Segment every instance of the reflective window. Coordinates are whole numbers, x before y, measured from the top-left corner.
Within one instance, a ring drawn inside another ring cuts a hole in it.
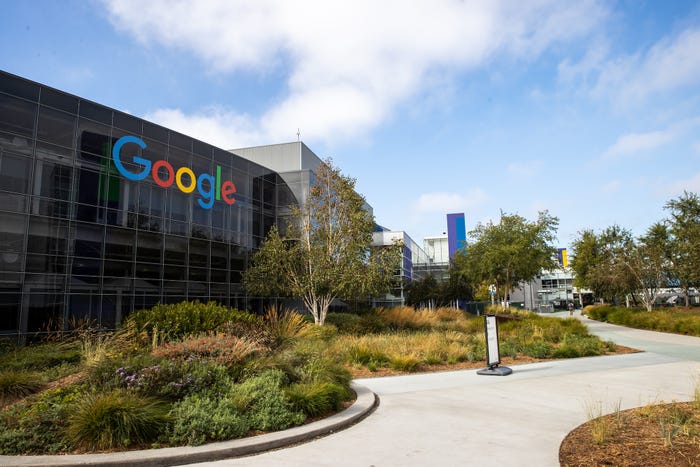
[[[112,124],[112,111],[105,107],[89,102],[90,101],[81,100],[79,110],[80,116],[105,124],[110,125]]]
[[[34,125],[37,108],[36,104],[12,97],[0,93],[0,130],[15,134],[29,137],[33,136]]]
[[[28,189],[31,167],[31,159],[23,157],[4,154],[0,159],[0,190],[3,190],[20,193],[27,193]]]
[[[41,97],[40,101],[44,105],[68,112],[72,114],[77,114],[78,108],[78,98],[65,93],[48,88],[41,88]]]
[[[72,178],[73,168],[67,165],[59,164],[47,161],[37,161],[35,171],[35,186],[39,189],[37,194],[44,197],[48,198],[66,200],[70,200]]]
[[[37,131],[37,138],[44,141],[67,147],[74,147],[74,136],[76,121],[75,117],[66,113],[45,107],[40,107],[39,112],[39,117]]]

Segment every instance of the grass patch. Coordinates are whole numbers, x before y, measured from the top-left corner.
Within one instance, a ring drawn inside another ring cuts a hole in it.
[[[0,372],[0,402],[4,403],[11,400],[21,398],[37,392],[44,386],[38,373],[32,372],[24,372],[10,369]]]
[[[168,407],[165,403],[152,398],[142,397],[126,391],[114,391],[109,393],[93,395],[76,402],[68,421],[67,435],[74,445],[92,450],[100,450],[127,447],[131,445],[143,445],[156,440],[160,434],[164,432],[169,422]]]
[[[648,311],[644,309],[637,309],[605,305],[588,307],[584,310],[590,318],[597,320],[630,327],[695,336],[700,338],[700,311],[692,309],[673,308]]]

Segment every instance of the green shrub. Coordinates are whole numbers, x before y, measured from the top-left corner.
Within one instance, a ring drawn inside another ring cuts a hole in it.
[[[422,362],[417,356],[413,355],[400,355],[390,358],[389,365],[391,369],[398,371],[415,372],[420,368]]]
[[[200,445],[210,441],[220,441],[242,437],[250,430],[248,418],[240,413],[235,403],[229,398],[214,398],[210,395],[192,394],[174,405],[171,414],[174,420],[169,442],[176,444]]]
[[[162,397],[172,399],[179,399],[189,394],[201,392],[225,392],[229,387],[231,378],[225,366],[204,361],[190,360],[175,360],[173,361],[166,361],[143,367],[120,367],[115,370],[112,387],[132,390],[141,394]]]
[[[499,351],[501,357],[509,357],[513,358],[517,357],[517,353],[518,345],[517,339],[513,338],[509,338],[501,341]]]
[[[108,360],[89,370],[87,381],[91,386],[104,390],[123,389],[133,391],[145,396],[151,396],[176,400],[184,397],[188,394],[205,391],[225,391],[237,372],[243,372],[243,367],[232,369],[219,364],[209,362],[205,360],[189,360],[185,359],[165,360],[159,360],[148,354],[142,354],[123,359]]]
[[[48,369],[65,365],[74,365],[80,363],[81,359],[81,346],[79,342],[75,341],[66,341],[62,342],[52,342],[29,345],[24,347],[19,347],[7,353],[0,355],[0,368],[6,370],[13,369],[15,370],[44,371]]]
[[[83,397],[81,386],[71,386],[66,388],[49,390],[35,396],[31,396],[32,400],[19,403],[0,412],[0,455],[52,454],[68,451],[71,447],[64,435],[66,417],[73,403]]]
[[[11,399],[20,398],[39,391],[44,386],[40,379],[40,375],[36,373],[32,373],[10,369],[0,372],[0,403]]]
[[[605,322],[609,313],[614,310],[614,307],[607,305],[603,305],[599,306],[592,306],[586,307],[585,311],[588,316],[592,319],[601,321]]]
[[[350,313],[328,313],[325,324],[331,324],[335,326],[340,333],[349,334],[357,334],[361,332],[363,328],[362,323],[362,317],[356,314]]]
[[[349,362],[366,366],[371,363],[381,366],[387,363],[389,359],[386,354],[379,350],[362,343],[358,343],[349,347],[346,355]]]
[[[233,366],[239,364],[249,356],[263,350],[262,346],[257,342],[244,338],[219,334],[209,334],[201,336],[187,338],[181,341],[166,343],[153,350],[152,355],[156,358],[170,360],[179,359],[192,361],[197,360],[207,361],[229,366]]]
[[[231,390],[229,396],[239,410],[245,413],[249,420],[251,429],[270,431],[285,429],[291,426],[301,424],[305,418],[303,413],[293,410],[283,391],[282,387],[286,377],[281,370],[267,370],[258,376],[254,377],[234,386]]]
[[[100,449],[110,449],[148,443],[156,440],[160,434],[164,432],[170,421],[167,404],[152,398],[145,398],[129,392],[121,391],[114,391],[107,393],[92,395],[76,403],[68,420],[67,435],[74,444],[91,450]]]
[[[150,309],[139,310],[128,316],[127,321],[133,323],[139,332],[146,331],[151,339],[159,342],[177,340],[190,335],[197,335],[213,331],[233,322],[252,323],[257,323],[258,319],[255,315],[219,305],[214,302],[202,303],[195,301],[164,305],[157,305]]]
[[[553,353],[553,357],[558,358],[572,358],[601,355],[605,353],[605,344],[596,337],[592,336],[588,337],[582,337],[575,335],[566,335],[563,340]]]
[[[403,306],[402,307],[382,308],[377,309],[376,314],[391,330],[409,330],[426,329],[430,328],[432,324],[437,324],[437,318],[435,314],[427,310],[416,311],[413,307]]]
[[[362,315],[359,323],[357,331],[353,333],[359,335],[370,334],[378,334],[389,330],[389,326],[374,312],[373,312]]]
[[[309,417],[317,417],[341,408],[343,402],[351,397],[351,392],[348,388],[336,383],[326,382],[314,382],[310,383],[297,383],[286,388],[284,392],[288,400],[293,411],[302,412]]]
[[[537,358],[542,359],[550,357],[552,355],[554,348],[550,343],[543,341],[535,341],[530,343],[523,346],[522,351],[524,354],[529,356],[533,358]]]
[[[325,356],[316,355],[310,356],[297,372],[298,380],[305,382],[321,382],[336,383],[345,386],[349,386],[352,376],[349,370],[342,365]]]
[[[696,311],[692,311],[677,309],[666,309],[647,311],[644,309],[636,309],[623,307],[603,306],[591,308],[589,314],[591,318],[615,324],[638,328],[654,330],[664,332],[670,332],[700,337],[700,314]]]
[[[264,323],[264,327],[269,335],[274,346],[278,347],[296,339],[306,334],[314,325],[305,320],[303,316],[295,311],[287,310],[281,310],[276,307],[270,307],[266,312]]]

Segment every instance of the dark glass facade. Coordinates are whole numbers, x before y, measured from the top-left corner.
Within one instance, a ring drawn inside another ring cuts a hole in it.
[[[69,327],[71,322],[89,319],[111,329],[132,310],[185,300],[212,300],[242,309],[253,307],[239,282],[250,254],[296,199],[277,173],[226,151],[130,115],[0,71],[0,334],[22,335],[58,326]],[[124,137],[137,137],[146,147],[130,144],[123,146],[120,159],[128,172],[134,174],[145,168],[133,156],[148,160],[156,167],[141,180],[130,180],[119,171],[113,152],[116,143]],[[201,207],[202,192],[210,196],[220,193],[209,208]],[[235,186],[222,196],[222,180]],[[210,178],[195,180],[201,174],[211,174]]]

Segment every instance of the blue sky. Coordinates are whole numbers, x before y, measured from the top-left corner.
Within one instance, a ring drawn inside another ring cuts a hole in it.
[[[560,219],[558,246],[567,247],[582,229],[620,224],[638,235],[667,215],[662,206],[686,190],[700,193],[700,3],[694,1],[628,1],[562,0],[504,1],[332,1],[20,0],[4,0],[0,28],[0,68],[5,70],[145,118],[227,149],[296,140],[299,128],[302,140],[322,158],[331,157],[344,173],[357,179],[357,188],[372,205],[379,224],[407,232],[416,240],[446,231],[445,213],[465,211],[468,230],[507,211],[533,220],[545,208]]]

